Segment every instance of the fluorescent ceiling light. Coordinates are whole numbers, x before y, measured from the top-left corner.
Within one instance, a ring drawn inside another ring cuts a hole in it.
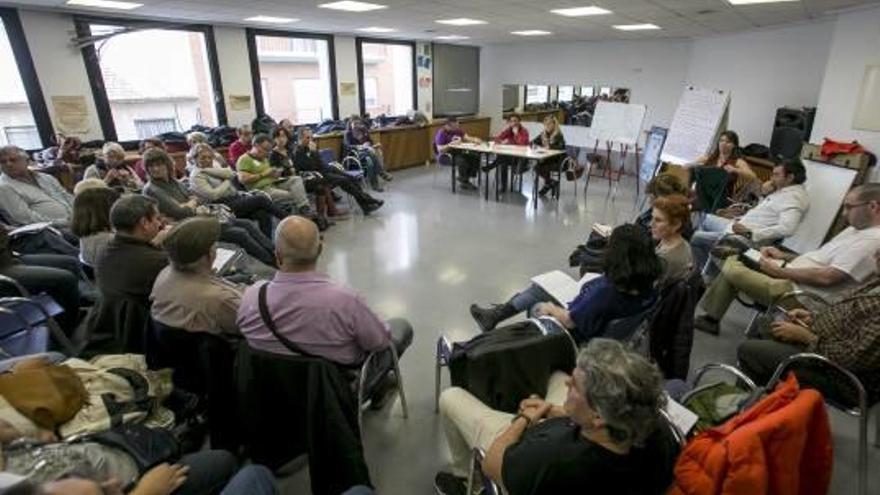
[[[361,28],[358,30],[364,32],[379,33],[386,33],[395,32],[397,29],[382,27],[378,27],[375,26],[371,27]]]
[[[340,10],[352,12],[364,12],[387,8],[387,6],[372,3],[349,0],[340,1],[329,3],[319,4],[318,7],[322,8]]]
[[[658,30],[662,28],[654,24],[647,23],[645,24],[640,24],[618,25],[614,25],[613,28],[618,30],[627,31],[650,30]]]
[[[449,25],[461,26],[478,25],[487,24],[487,22],[482,20],[473,19],[467,18],[456,18],[454,19],[450,19],[438,20],[434,21],[437,23]]]
[[[468,36],[454,35],[443,35],[439,36],[436,36],[435,39],[440,40],[450,40],[448,41],[457,40],[463,40],[470,39],[470,37]]]
[[[535,36],[548,35],[552,34],[552,32],[540,30],[523,30],[521,31],[512,31],[511,34],[522,36]]]
[[[132,10],[143,6],[143,4],[130,2],[111,0],[68,0],[65,5],[90,7],[125,10]]]
[[[729,3],[733,5],[743,5],[758,4],[770,3],[793,2],[799,0],[728,0]]]
[[[580,7],[556,9],[549,11],[555,14],[564,16],[573,17],[587,16],[598,15],[611,14],[611,11],[597,6],[583,6],[585,7]]]
[[[253,22],[257,22],[277,24],[284,24],[299,21],[299,19],[293,18],[289,18],[258,15],[260,16],[255,16],[244,19],[246,21]]]

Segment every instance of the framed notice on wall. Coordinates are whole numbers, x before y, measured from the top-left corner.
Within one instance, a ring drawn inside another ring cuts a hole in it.
[[[866,68],[855,111],[853,122],[853,128],[862,130],[875,131],[880,131],[880,65],[868,65]]]

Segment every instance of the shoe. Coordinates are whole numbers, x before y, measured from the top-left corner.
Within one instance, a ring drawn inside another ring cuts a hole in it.
[[[377,205],[377,207],[380,207],[384,205],[384,200],[377,199],[375,198],[371,198],[370,201],[373,204]]]
[[[377,192],[384,192],[384,191],[377,178],[374,183],[371,183],[371,189]]]
[[[343,196],[335,191],[331,191],[331,195],[332,195],[334,201],[338,202],[342,200],[343,198]]]
[[[459,183],[459,187],[464,190],[469,190],[473,191],[478,189],[477,186],[476,186],[469,181],[460,181]]]
[[[366,203],[362,205],[361,206],[362,210],[364,214],[365,215],[369,215],[379,209],[382,205],[378,203]]]
[[[441,495],[466,495],[467,487],[467,480],[462,477],[458,477],[448,472],[439,472],[435,475],[434,486],[436,494]]]
[[[494,163],[489,163],[487,164],[480,167],[480,168],[483,172],[487,172],[492,170],[496,168],[498,166]]]
[[[699,330],[706,333],[713,335],[719,335],[720,331],[720,322],[706,315],[698,316],[694,321],[694,327]]]
[[[372,394],[370,401],[370,410],[381,410],[395,394],[399,383],[397,377],[393,372],[389,372],[382,381],[382,382],[378,384]]]
[[[328,217],[334,220],[344,220],[350,218],[351,214],[347,209],[337,208],[332,211],[328,213]]]
[[[297,214],[301,216],[308,217],[314,216],[314,212],[313,211],[309,205],[303,205],[305,206],[298,207],[296,211],[297,211]]]
[[[394,181],[393,180],[393,176],[387,172],[383,171],[383,172],[379,174],[382,179],[388,182]]]
[[[498,305],[494,305],[490,308],[482,308],[475,304],[470,305],[470,313],[483,332],[487,332],[492,330],[502,321],[516,314],[516,311],[509,303]]]
[[[539,197],[544,197],[553,187],[553,183],[546,183],[538,192]]]
[[[585,167],[581,165],[575,165],[574,167],[567,170],[565,172],[566,179],[570,182],[579,179],[583,174]]]

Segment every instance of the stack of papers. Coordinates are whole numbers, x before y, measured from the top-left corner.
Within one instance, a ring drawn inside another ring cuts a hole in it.
[[[577,297],[580,292],[583,285],[591,280],[598,278],[602,274],[594,273],[586,273],[580,280],[576,281],[570,276],[558,270],[556,270],[533,277],[530,281],[537,285],[549,294],[559,304],[564,305],[570,302]]]

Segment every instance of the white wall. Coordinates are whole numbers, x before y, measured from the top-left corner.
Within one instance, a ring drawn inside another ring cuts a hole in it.
[[[70,40],[73,36],[74,27],[72,17],[66,14],[20,10],[19,12],[24,31],[50,115],[57,131],[59,130],[55,113],[52,103],[52,96],[81,96],[85,98],[88,112],[88,127],[86,132],[75,134],[85,140],[102,139],[103,135],[100,125],[81,51],[70,45]]]
[[[343,118],[353,114],[360,114],[358,79],[357,70],[357,64],[356,45],[354,37],[336,35],[334,39],[337,81],[339,116]],[[342,83],[353,83],[357,86],[354,95],[343,95],[339,88]]]
[[[632,89],[632,102],[647,105],[646,127],[653,125],[669,125],[683,87],[690,57],[691,42],[684,40],[653,40],[649,42],[631,41],[581,42],[560,44],[554,43],[524,43],[504,45],[488,45],[481,50],[481,114],[492,117],[493,129],[501,128],[501,106],[502,84],[509,83],[566,84],[625,87]]]
[[[217,52],[228,122],[230,126],[238,126],[251,123],[256,114],[250,63],[245,30],[240,28],[215,26],[214,35]],[[250,96],[250,105],[248,110],[233,111],[230,105],[230,95]]]
[[[816,106],[834,27],[831,21],[698,39],[694,41],[686,83],[705,88],[728,90],[731,94],[728,127],[739,134],[742,146],[754,142],[769,144],[776,108],[783,106],[797,107]]]
[[[866,65],[873,64],[880,64],[880,7],[869,10],[856,11],[839,15],[835,23],[834,33],[819,99],[819,104],[810,142],[820,142],[825,137],[844,141],[857,140],[867,149],[880,155],[880,132],[865,131],[852,128],[853,117]]]

